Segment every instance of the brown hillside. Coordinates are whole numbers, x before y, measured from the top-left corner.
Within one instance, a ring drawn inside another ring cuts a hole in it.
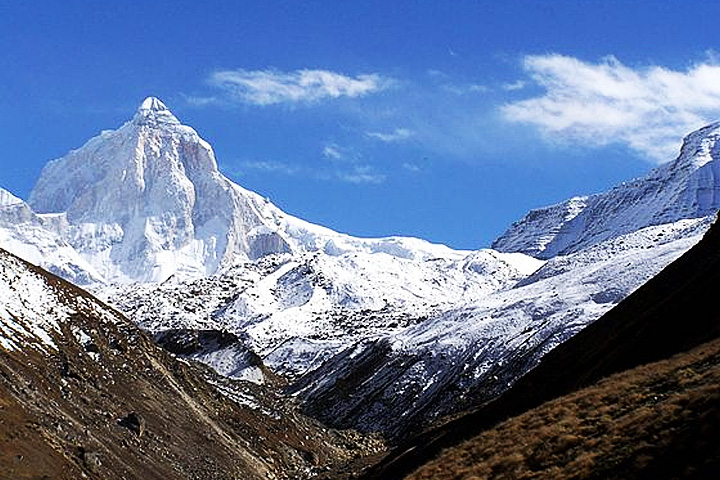
[[[572,479],[715,479],[720,471],[720,340],[715,340],[688,353],[611,376],[592,387],[546,403],[519,416],[512,418],[464,443],[449,450],[408,477],[412,480],[434,479],[439,480],[521,479],[525,478],[555,480]]]
[[[126,319],[81,290],[0,250],[0,285],[5,293],[18,291],[23,299],[30,294],[19,291],[27,284],[49,285],[42,298],[29,298],[27,303],[42,302],[73,312],[68,320],[59,321],[61,332],[51,332],[56,349],[38,349],[27,343],[21,349],[0,349],[0,480],[46,479],[141,480],[301,479],[331,462],[351,454],[352,438],[329,430],[295,412],[295,408],[280,397],[257,386],[220,377],[205,367],[180,361],[164,351]],[[12,310],[0,320],[31,327],[37,319]],[[78,339],[79,329],[86,337]]]

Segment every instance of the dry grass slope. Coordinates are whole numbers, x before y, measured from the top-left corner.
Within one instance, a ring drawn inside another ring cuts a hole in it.
[[[429,479],[439,480],[522,479],[694,479],[717,478],[720,473],[720,339],[673,358],[633,369],[610,377],[591,387],[546,403],[519,416],[512,418],[460,445],[447,450],[437,459],[422,467],[407,478],[414,480]]]

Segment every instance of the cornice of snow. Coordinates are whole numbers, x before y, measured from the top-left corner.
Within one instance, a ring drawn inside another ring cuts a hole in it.
[[[137,125],[150,125],[154,126],[159,125],[180,125],[180,122],[165,105],[162,101],[155,97],[150,96],[146,98],[141,104],[131,122]]]

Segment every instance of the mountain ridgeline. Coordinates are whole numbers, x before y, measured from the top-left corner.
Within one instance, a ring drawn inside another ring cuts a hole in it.
[[[377,452],[376,434],[397,446],[442,419],[475,409],[533,378],[571,339],[598,347],[603,360],[594,367],[575,357],[556,374],[578,382],[637,364],[638,360],[609,364],[630,354],[608,338],[653,337],[653,343],[679,345],[667,330],[607,331],[593,324],[696,245],[711,226],[720,203],[720,124],[710,125],[686,136],[678,158],[612,190],[533,211],[514,224],[487,249],[459,251],[410,237],[356,238],[290,216],[259,195],[242,188],[220,173],[210,144],[176,118],[160,100],[151,97],[142,102],[133,118],[116,130],[106,131],[45,167],[27,203],[0,189],[0,248],[88,290],[105,303],[5,253],[3,258],[12,277],[0,299],[1,347],[8,388],[37,371],[60,371],[62,385],[105,417],[88,417],[56,396],[52,384],[12,392],[6,403],[19,425],[43,414],[42,404],[53,405],[40,430],[68,472],[92,472],[85,458],[112,458],[100,445],[122,443],[125,430],[113,430],[119,421],[156,434],[140,438],[161,443],[159,413],[166,399],[150,383],[157,376],[158,388],[176,392],[178,415],[218,434],[212,445],[222,445],[212,462],[241,459],[227,471],[247,470],[257,476],[314,475],[335,463],[333,455],[351,460],[354,451]],[[75,427],[86,422],[112,430],[92,433],[98,440],[44,432],[62,417],[68,411]],[[142,346],[139,360],[126,361],[111,345],[125,341]],[[185,472],[171,448],[159,472]],[[133,389],[161,399],[154,405],[124,399]],[[85,310],[89,308],[113,319],[107,329]],[[39,289],[38,302],[22,299],[28,288]],[[79,369],[68,360],[79,356],[85,373],[62,377]],[[550,381],[547,388],[554,396],[565,391]],[[666,285],[668,298],[675,288],[675,279]],[[150,339],[165,347],[173,356],[159,350]],[[192,474],[211,475],[209,466]],[[254,444],[247,436],[257,434],[262,440]]]
[[[636,231],[641,227],[668,223],[687,218],[699,218],[714,214],[720,206],[720,166],[716,160],[720,155],[720,123],[714,123],[688,135],[684,140],[680,154],[676,160],[658,167],[643,178],[624,183],[607,192],[585,197],[577,197],[556,205],[532,211],[513,225],[493,243],[492,247],[500,251],[522,252],[540,258],[548,259],[560,255],[566,255],[613,237]]]

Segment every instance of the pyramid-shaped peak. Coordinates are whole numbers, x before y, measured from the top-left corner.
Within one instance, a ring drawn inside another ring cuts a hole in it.
[[[143,101],[138,110],[139,111],[148,110],[157,112],[161,111],[168,110],[164,103],[156,97],[150,96]]]
[[[175,117],[162,101],[156,97],[149,96],[140,105],[134,118],[134,123],[141,125],[171,124],[176,125],[180,124],[179,120]]]

